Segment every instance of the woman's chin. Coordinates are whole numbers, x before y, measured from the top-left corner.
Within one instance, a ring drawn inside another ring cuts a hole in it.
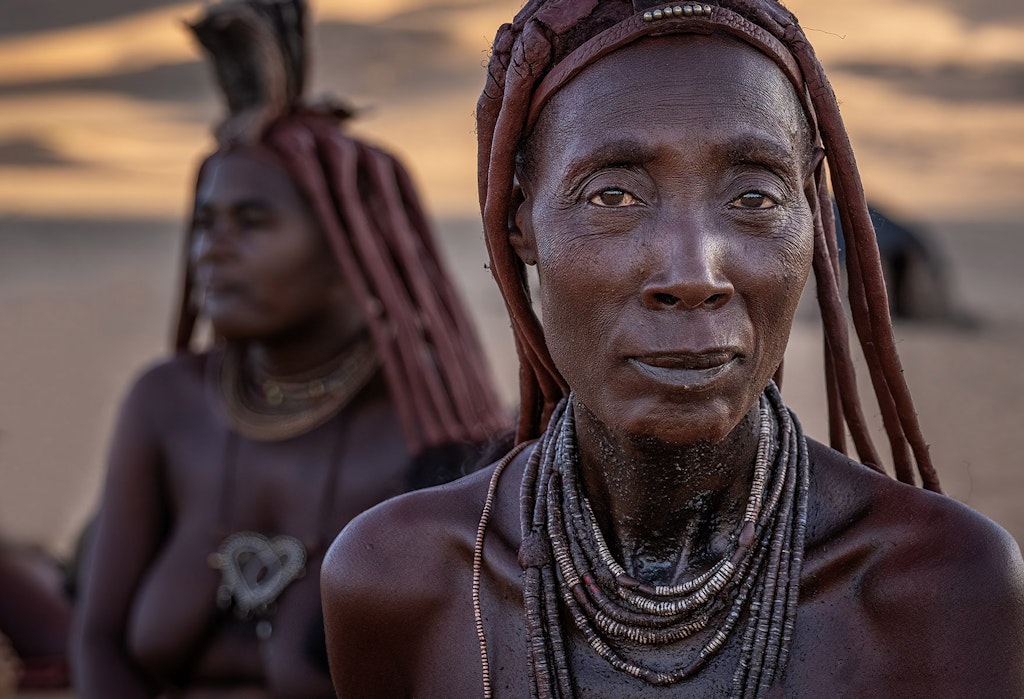
[[[607,420],[597,415],[598,420],[604,424],[610,433],[632,441],[651,441],[677,447],[701,444],[716,444],[726,438],[739,423],[748,410],[719,404],[725,402],[709,398],[696,403],[685,404],[658,401],[649,397],[634,398],[628,407],[621,407],[615,411],[608,411]]]

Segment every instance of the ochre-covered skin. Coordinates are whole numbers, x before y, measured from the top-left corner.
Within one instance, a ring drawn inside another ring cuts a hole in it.
[[[811,440],[810,517],[801,590],[789,666],[778,697],[824,697],[1019,697],[1024,675],[1022,652],[1024,620],[1024,572],[1016,542],[988,519],[950,499],[897,483]],[[341,697],[482,696],[480,660],[470,595],[473,548],[491,469],[439,488],[406,495],[359,516],[336,542],[323,569],[328,645],[335,685]],[[481,599],[495,697],[529,697],[519,545],[519,483],[529,450],[513,462],[501,479],[485,544]],[[728,644],[717,661],[690,682],[667,688],[650,687],[616,672],[593,654],[569,623],[572,666],[580,697],[727,697],[737,649]]]
[[[324,552],[311,551],[304,576],[285,589],[277,603],[270,640],[257,641],[256,621],[238,621],[215,607],[220,575],[206,559],[221,544],[225,523],[233,531],[281,533],[327,541],[360,511],[405,490],[414,462],[407,448],[386,385],[379,378],[339,415],[309,433],[284,442],[258,442],[239,437],[237,464],[224,463],[228,430],[220,409],[211,401],[206,364],[217,361],[217,354],[185,355],[145,372],[126,399],[111,448],[107,482],[96,526],[77,647],[77,689],[82,697],[142,697],[177,686],[181,697],[324,697],[331,689],[323,657],[318,569]],[[331,516],[320,521],[317,512],[330,469],[338,469]],[[221,515],[226,468],[237,468],[229,523]],[[344,446],[334,462],[330,458],[340,433]]]
[[[775,62],[732,36],[683,34],[639,39],[587,65],[546,103],[518,154],[482,152],[481,163],[519,162],[507,201],[496,201],[490,187],[507,174],[493,169],[482,179],[487,231],[494,234],[503,208],[506,242],[490,241],[506,300],[515,295],[513,260],[537,267],[544,327],[537,336],[517,296],[509,303],[525,368],[520,437],[543,424],[548,399],[571,387],[577,411],[580,473],[595,515],[616,559],[640,582],[667,584],[691,578],[717,558],[738,529],[756,450],[756,399],[781,362],[795,307],[815,256],[820,150],[795,92]],[[789,663],[771,697],[1019,697],[1024,683],[1024,563],[1014,540],[990,520],[948,498],[892,479],[810,439],[807,532]],[[440,488],[400,497],[359,516],[337,538],[325,561],[322,578],[328,647],[336,689],[341,697],[483,696],[484,682],[472,600],[474,547],[492,468]],[[494,697],[531,696],[520,548],[522,537],[520,488],[531,445],[508,466],[498,482],[482,552],[480,603]],[[741,643],[733,637],[697,676],[676,685],[656,688],[615,670],[595,653],[563,612],[561,627],[577,697],[729,697]],[[646,665],[683,666],[705,639],[700,636],[659,647],[620,645]],[[602,4],[583,0],[547,5],[551,25],[563,13]],[[526,111],[520,94],[503,107]],[[535,1],[523,13],[546,8]],[[514,147],[496,139],[494,150]]]

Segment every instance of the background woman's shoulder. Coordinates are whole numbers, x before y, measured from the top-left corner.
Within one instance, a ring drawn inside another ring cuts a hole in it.
[[[165,403],[173,400],[184,392],[191,393],[204,387],[212,362],[216,362],[219,355],[219,349],[210,352],[196,353],[184,353],[157,360],[143,366],[137,371],[129,386],[126,401],[148,400],[158,399]]]

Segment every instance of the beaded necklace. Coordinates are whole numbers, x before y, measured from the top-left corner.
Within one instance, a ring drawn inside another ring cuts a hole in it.
[[[665,686],[693,678],[743,625],[740,660],[734,673],[731,697],[764,697],[785,671],[795,618],[807,515],[808,469],[807,446],[798,421],[784,405],[775,384],[768,385],[760,400],[760,430],[751,491],[741,525],[732,537],[730,551],[704,573],[673,586],[646,585],[631,577],[611,554],[578,478],[578,457],[571,395],[560,403],[525,469],[521,493],[522,543],[518,558],[524,570],[524,602],[528,637],[531,696],[543,699],[573,697],[574,691],[560,612],[563,605],[590,648],[614,668],[654,686]],[[706,639],[694,657],[675,668],[657,669],[625,656],[623,640],[638,645],[663,646],[700,634]],[[491,694],[485,641],[479,629],[486,698]],[[491,508],[485,506],[477,547],[482,550],[482,535]],[[492,499],[500,468],[494,473],[487,503]],[[480,571],[474,565],[474,586]]]
[[[216,382],[225,413],[234,430],[247,437],[259,441],[278,441],[304,434],[330,419],[352,400],[377,372],[380,364],[378,354],[371,338],[365,334],[324,365],[302,373],[288,376],[275,376],[252,364],[246,368],[241,347],[230,346],[223,352]]]
[[[326,468],[311,530],[302,538],[284,534],[270,536],[254,531],[231,531],[236,492],[240,479],[239,441],[242,436],[259,441],[271,441],[263,430],[254,435],[238,429],[237,420],[232,420],[225,442],[222,478],[218,503],[220,520],[214,530],[214,538],[220,543],[216,551],[209,556],[208,563],[222,574],[216,597],[218,607],[224,611],[231,610],[238,619],[257,619],[256,634],[260,640],[267,640],[272,632],[272,617],[279,597],[290,584],[304,575],[307,561],[316,558],[326,549],[325,529],[332,513],[340,468],[338,462],[344,451],[348,429],[338,429],[331,438],[327,451]],[[360,357],[357,361],[343,359],[336,365],[354,371],[355,376],[347,377],[335,369],[324,379],[308,379],[306,383],[318,382],[330,386],[332,382],[344,385],[345,402],[336,401],[340,394],[330,390],[324,393],[317,391],[314,398],[328,397],[331,407],[330,413],[323,417],[322,403],[316,403],[315,418],[295,420],[288,425],[288,439],[310,431],[342,411],[370,378],[365,367],[377,365],[361,358],[364,353],[361,349],[344,357]],[[241,365],[222,364],[219,385],[222,389],[228,384],[223,376],[225,367]],[[300,423],[307,425],[302,432],[294,433]],[[222,393],[226,404],[228,394]]]

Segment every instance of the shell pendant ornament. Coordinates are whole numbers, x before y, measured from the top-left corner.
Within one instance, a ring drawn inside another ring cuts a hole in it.
[[[217,592],[217,603],[220,608],[226,610],[232,607],[237,617],[244,619],[264,616],[291,582],[302,576],[305,572],[306,552],[301,542],[294,537],[283,535],[270,538],[256,532],[238,532],[228,536],[216,552],[209,557],[210,566],[221,571],[222,580]]]

